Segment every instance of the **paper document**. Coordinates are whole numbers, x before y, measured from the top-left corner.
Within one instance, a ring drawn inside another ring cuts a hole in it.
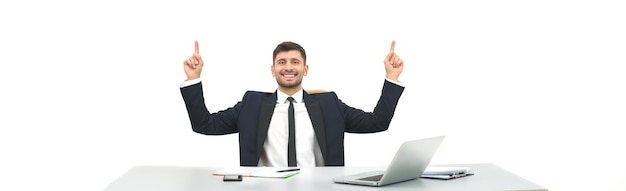
[[[451,179],[463,177],[474,174],[469,167],[461,167],[439,166],[428,166],[423,173],[421,177],[424,178],[443,179],[448,180],[446,179]]]
[[[282,167],[284,168],[274,167],[236,167],[234,168],[229,168],[220,170],[213,173],[213,175],[223,176],[224,175],[241,175],[249,177],[253,177],[276,178],[287,178],[295,175],[300,172],[299,168],[298,170],[284,171],[290,169],[296,169],[294,168],[288,168]]]

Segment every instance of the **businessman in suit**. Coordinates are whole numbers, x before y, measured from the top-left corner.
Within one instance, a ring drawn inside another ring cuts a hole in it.
[[[344,132],[355,133],[373,133],[387,130],[404,87],[399,83],[398,79],[403,69],[403,61],[394,51],[395,41],[392,41],[390,50],[383,62],[386,72],[386,76],[381,95],[373,111],[367,112],[344,104],[334,92],[312,93],[303,90],[301,83],[309,68],[306,62],[306,54],[303,47],[293,42],[283,42],[274,49],[271,70],[272,75],[277,80],[278,88],[273,93],[250,91],[246,92],[242,99],[232,107],[218,112],[209,112],[205,104],[200,76],[204,63],[200,55],[198,42],[196,40],[194,53],[184,63],[184,70],[188,78],[181,86],[180,90],[187,109],[193,131],[208,135],[221,135],[239,132],[240,166],[344,166]]]

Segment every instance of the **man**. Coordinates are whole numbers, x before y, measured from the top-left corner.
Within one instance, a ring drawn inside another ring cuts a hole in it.
[[[372,133],[387,130],[392,118],[398,101],[404,89],[397,80],[403,69],[403,61],[394,53],[395,41],[392,41],[391,48],[384,61],[386,76],[381,96],[373,112],[368,112],[348,106],[341,101],[334,92],[310,93],[303,90],[301,83],[309,68],[306,62],[306,54],[304,48],[294,42],[283,42],[274,49],[271,71],[278,84],[277,91],[270,93],[251,91],[246,92],[241,101],[231,108],[213,113],[208,111],[205,105],[200,76],[204,63],[199,53],[199,46],[196,40],[194,54],[183,63],[187,79],[181,86],[180,90],[187,108],[193,130],[198,133],[209,135],[217,135],[239,133],[240,147],[240,166],[344,166],[344,132],[359,133]]]

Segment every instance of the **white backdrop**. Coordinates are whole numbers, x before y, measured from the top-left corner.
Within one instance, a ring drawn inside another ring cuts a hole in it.
[[[346,134],[346,166],[387,165],[401,141],[437,135],[448,135],[433,161],[437,164],[493,163],[552,190],[626,190],[624,139],[626,96],[626,7],[622,1],[379,1],[350,2],[242,1],[215,2],[197,1],[4,1],[0,2],[0,113],[0,190],[101,190],[134,165],[217,166],[238,166],[238,135],[206,136],[192,132],[178,86],[185,78],[181,62],[192,54],[194,40],[199,40],[201,53],[206,63],[202,76],[209,110],[216,111],[235,105],[246,90],[272,91],[277,87],[270,73],[271,51],[281,41],[296,41],[307,49],[310,71],[304,82],[304,88],[334,90],[346,104],[369,111],[374,107],[384,80],[383,60],[392,39],[397,41],[396,52],[405,60],[405,69],[400,79],[406,87],[390,129],[382,134]]]

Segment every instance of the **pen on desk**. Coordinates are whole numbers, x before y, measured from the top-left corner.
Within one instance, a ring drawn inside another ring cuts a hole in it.
[[[294,171],[298,171],[301,169],[297,168],[293,168],[295,169],[290,169],[280,170],[276,171],[280,173],[281,172],[287,172]]]

